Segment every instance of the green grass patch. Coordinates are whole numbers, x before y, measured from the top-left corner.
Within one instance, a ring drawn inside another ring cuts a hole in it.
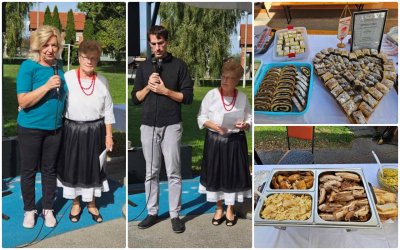
[[[200,87],[194,86],[194,99],[192,105],[182,105],[183,129],[182,145],[188,145],[192,146],[192,164],[194,173],[198,173],[200,169],[202,157],[204,142],[205,131],[198,128],[197,119],[197,114],[200,108],[201,102],[203,98],[209,90],[213,89],[215,87]],[[132,146],[137,147],[141,147],[140,136],[140,122],[142,110],[141,105],[137,106],[133,105],[130,96],[133,87],[131,84],[128,89],[128,139],[132,142]],[[252,137],[251,133],[246,132],[249,154],[251,153]],[[245,88],[239,87],[237,88],[251,98],[251,85]],[[217,82],[214,86],[218,86]],[[251,99],[249,101],[251,104]]]
[[[16,78],[20,65],[21,64],[3,64],[3,85],[2,89],[3,105],[3,136],[11,136],[16,135],[16,131],[17,108],[18,106],[16,94]],[[125,64],[117,64],[112,66],[108,65],[104,66],[100,66],[97,68],[97,72],[103,75],[108,79],[109,83],[110,92],[112,96],[114,104],[125,104],[125,89],[126,84],[125,71]],[[71,68],[75,68],[78,66],[74,66]],[[66,67],[63,68],[66,70]]]
[[[315,129],[315,148],[338,148],[343,147],[350,148],[351,144],[355,137],[353,133],[347,127],[341,126],[317,126]],[[259,151],[280,150],[287,150],[287,139],[286,127],[282,126],[256,126],[254,133],[254,140],[255,149]],[[311,148],[311,143],[307,141],[295,139],[291,139],[291,145],[295,148],[303,149],[307,148]]]

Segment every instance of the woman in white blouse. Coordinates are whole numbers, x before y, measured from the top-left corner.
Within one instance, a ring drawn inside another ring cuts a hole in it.
[[[69,217],[72,222],[78,222],[82,211],[79,198],[81,195],[82,201],[88,203],[87,208],[92,217],[95,222],[100,223],[103,219],[95,203],[95,197],[100,197],[102,192],[108,192],[109,188],[104,169],[100,163],[99,156],[104,150],[111,151],[113,146],[112,129],[112,125],[115,121],[112,99],[108,89],[108,82],[105,77],[95,72],[95,69],[99,61],[101,53],[101,47],[96,41],[86,40],[80,44],[78,51],[79,57],[79,68],[69,71],[65,73],[65,79],[69,89],[69,93],[65,107],[65,117],[63,133],[63,146],[60,159],[57,170],[58,174],[58,186],[63,188],[63,197],[69,199],[73,199],[73,203]]]
[[[228,60],[223,66],[220,87],[210,90],[203,99],[198,116],[198,124],[200,129],[207,128],[204,146],[199,192],[205,193],[209,202],[216,202],[217,207],[212,222],[213,225],[219,225],[225,221],[227,226],[232,226],[236,224],[237,220],[234,211],[234,207],[235,201],[242,202],[244,197],[251,198],[251,181],[249,168],[248,151],[246,137],[244,131],[249,129],[251,125],[251,109],[248,99],[245,94],[237,90],[236,86],[239,82],[243,72],[241,65],[233,60]],[[225,214],[222,201],[227,205]]]

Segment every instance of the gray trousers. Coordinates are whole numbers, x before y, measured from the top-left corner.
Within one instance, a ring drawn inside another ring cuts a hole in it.
[[[168,179],[169,203],[169,209],[170,217],[173,218],[178,217],[181,209],[181,181],[182,183],[181,172],[180,145],[183,127],[181,123],[158,128],[145,125],[141,125],[141,139],[144,157],[146,162],[146,172],[145,185],[147,204],[148,215],[157,215],[159,208],[159,176],[161,168],[161,163],[162,157],[163,155]]]

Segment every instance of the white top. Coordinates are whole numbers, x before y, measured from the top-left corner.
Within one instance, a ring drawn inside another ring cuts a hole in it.
[[[65,118],[76,121],[90,121],[99,119],[104,117],[105,120],[105,124],[111,124],[115,123],[115,119],[113,111],[113,104],[111,96],[108,89],[108,80],[103,76],[97,73],[93,94],[89,96],[85,95],[80,86],[77,76],[76,70],[70,70],[64,74],[65,80],[69,91],[66,102],[65,113]],[[91,83],[91,79],[81,79],[81,83],[83,88],[89,87]],[[89,93],[91,89],[84,92]]]
[[[222,102],[220,93],[218,87],[209,91],[205,96],[202,101],[200,109],[197,117],[199,129],[204,129],[204,123],[207,121],[211,121],[218,125],[221,125],[223,120],[223,114],[236,111],[243,111],[245,114],[245,122],[251,125],[252,121],[251,108],[247,97],[243,92],[238,91],[237,97],[235,105],[231,111],[226,111],[224,107]],[[225,104],[228,104],[232,102],[233,97],[224,97]],[[235,130],[229,132],[239,132],[239,129]],[[228,109],[232,108],[229,105]]]

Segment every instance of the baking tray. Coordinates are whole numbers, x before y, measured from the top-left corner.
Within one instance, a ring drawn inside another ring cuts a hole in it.
[[[270,192],[276,191],[280,191],[278,192],[285,191],[303,192],[306,191],[314,191],[316,186],[316,170],[314,169],[285,169],[277,168],[272,170],[267,181],[266,190],[267,191],[272,191]],[[273,176],[280,173],[281,172],[312,172],[314,179],[312,188],[308,189],[277,189],[271,188],[272,180]]]
[[[254,110],[254,114],[272,115],[276,116],[283,115],[302,115],[307,112],[309,108],[309,104],[311,100],[311,96],[313,87],[314,75],[314,69],[311,63],[305,62],[279,62],[281,63],[276,63],[262,64],[258,70],[256,75],[254,88],[254,92],[253,99],[254,99],[256,95],[261,84],[262,80],[267,73],[270,68],[277,67],[283,67],[287,65],[292,65],[296,66],[297,70],[300,70],[300,67],[308,67],[310,70],[310,77],[309,86],[307,94],[307,99],[306,106],[303,111],[299,112],[293,103],[293,109],[296,111],[286,112],[282,112],[262,111],[258,111]]]
[[[273,193],[281,193],[304,194],[311,194],[313,203],[312,210],[312,220],[302,221],[275,221],[263,219],[259,216],[265,202],[258,202],[255,212],[254,219],[254,226],[261,226],[290,227],[314,227],[337,228],[342,228],[350,230],[353,229],[362,229],[360,228],[368,229],[381,228],[382,226],[380,219],[379,219],[372,193],[361,168],[327,168],[325,169],[310,169],[315,171],[314,180],[314,191],[301,190],[297,191],[291,190],[286,190],[272,191],[268,187],[268,185],[265,186],[262,193],[266,195]],[[326,172],[352,172],[356,173],[361,177],[362,183],[366,193],[371,212],[371,217],[369,221],[365,222],[335,222],[322,220],[318,214],[318,206],[319,190],[317,189],[318,181],[320,174]],[[275,169],[273,169],[270,175],[267,183],[270,183]],[[295,169],[298,171],[305,171],[309,169]]]

